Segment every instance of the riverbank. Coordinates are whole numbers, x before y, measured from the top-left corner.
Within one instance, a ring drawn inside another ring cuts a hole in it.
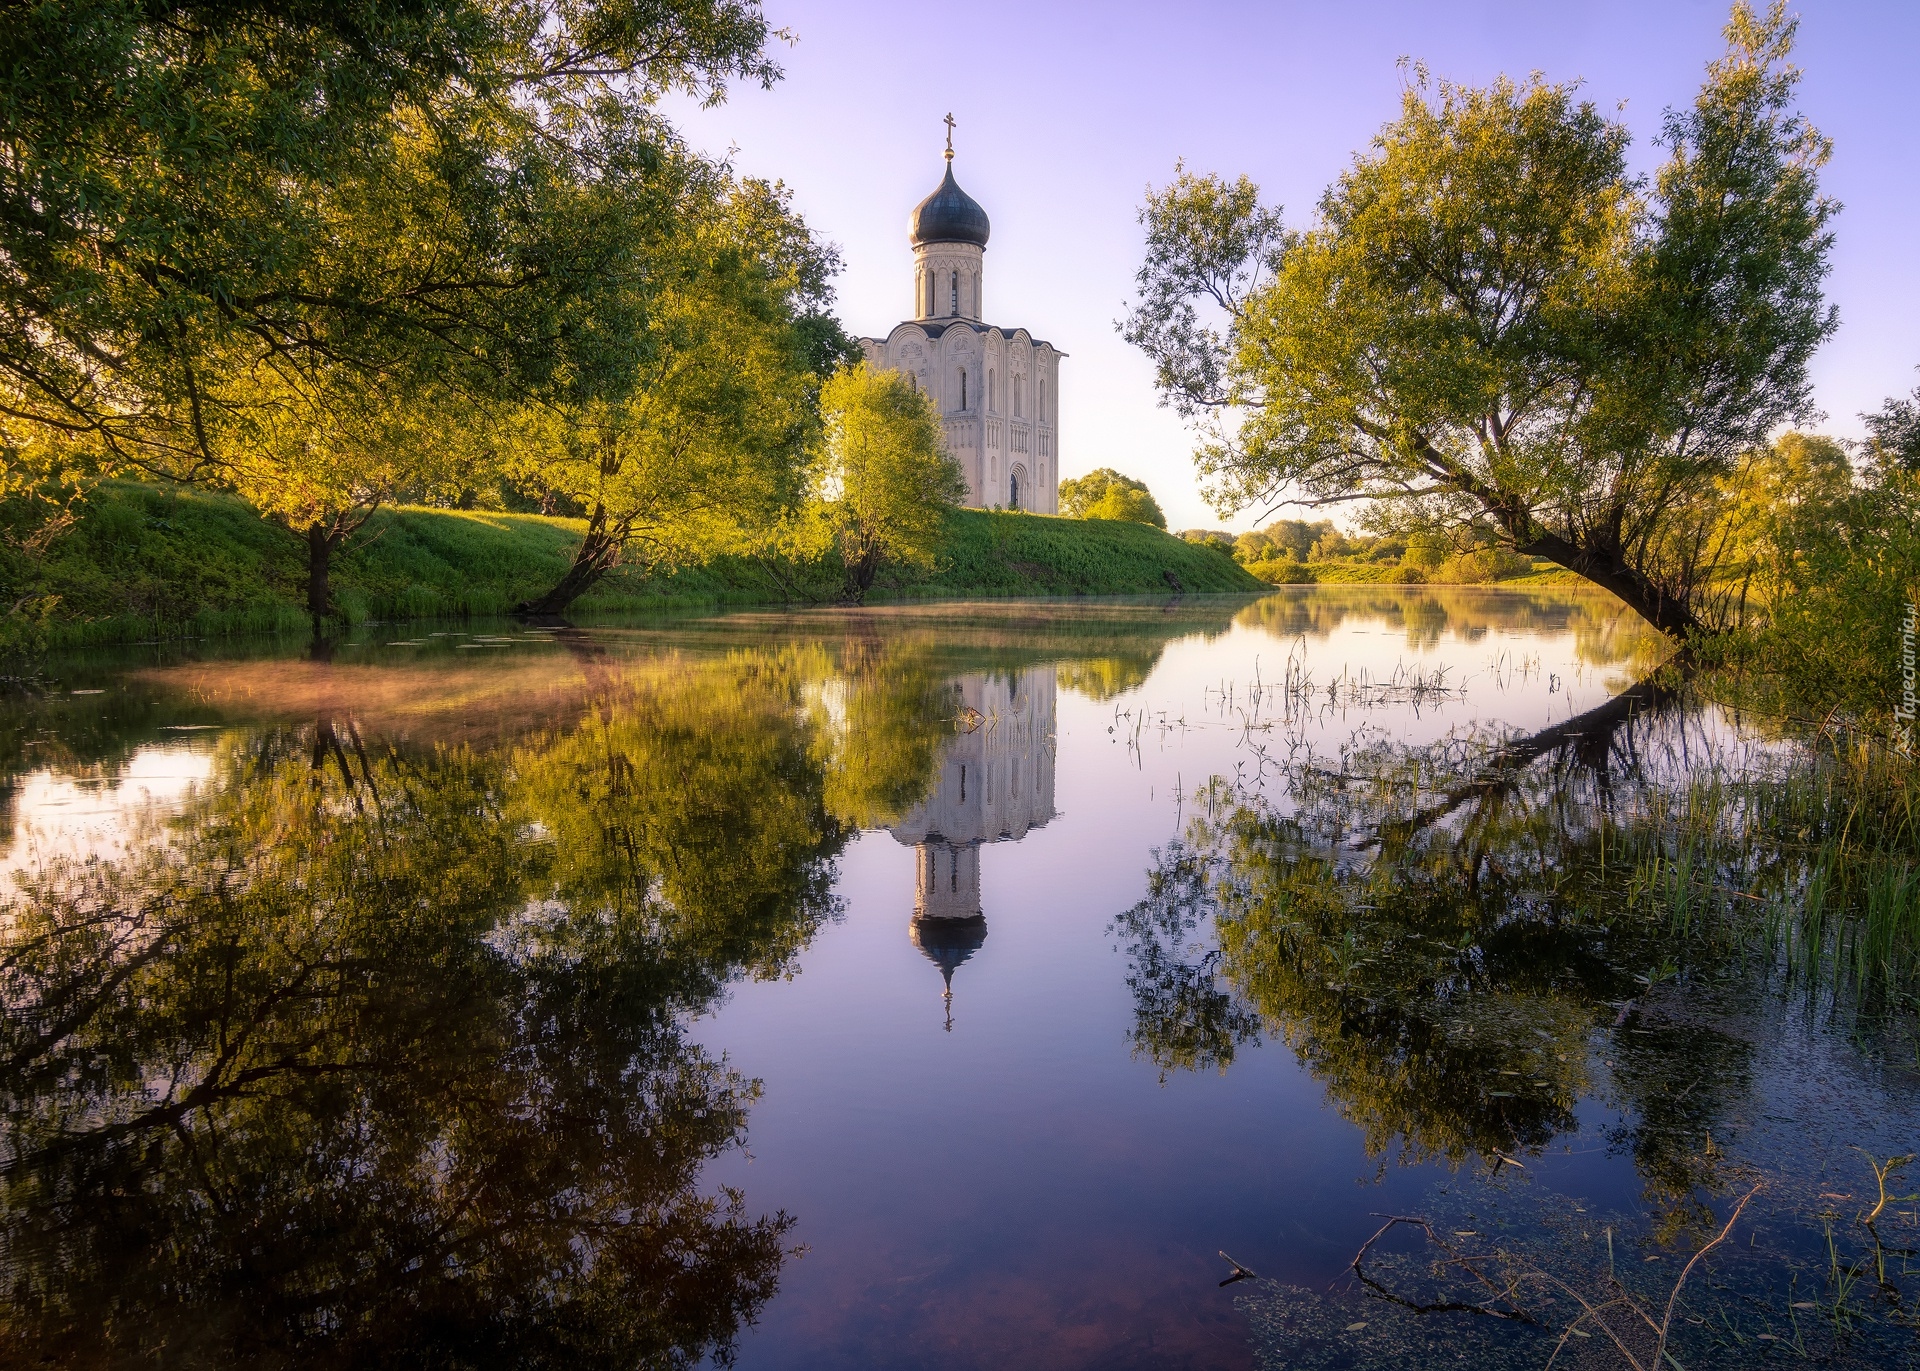
[[[76,524],[36,559],[11,551],[0,565],[6,603],[42,607],[35,636],[47,647],[279,631],[306,627],[304,545],[231,495],[120,481],[94,491]],[[1143,525],[962,509],[953,513],[936,571],[883,571],[873,598],[1255,592],[1266,587],[1222,552],[1190,544]],[[333,592],[337,611],[348,623],[395,619],[453,619],[503,613],[558,581],[580,536],[581,521],[526,514],[403,507],[379,511],[335,562]],[[720,557],[670,572],[620,567],[575,606],[581,616],[645,609],[832,600],[838,589],[837,569],[827,564],[766,564],[746,558]]]

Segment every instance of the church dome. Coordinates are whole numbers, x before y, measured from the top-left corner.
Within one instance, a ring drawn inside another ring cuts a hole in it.
[[[990,234],[990,225],[985,210],[956,184],[949,161],[943,181],[939,188],[916,207],[910,219],[910,242],[914,246],[938,242],[962,242],[985,248]]]

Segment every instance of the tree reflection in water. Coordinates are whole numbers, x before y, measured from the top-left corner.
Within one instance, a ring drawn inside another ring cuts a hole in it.
[[[29,879],[6,914],[0,1092],[6,1131],[0,1226],[11,1290],[0,1338],[6,1361],[54,1365],[686,1365],[727,1354],[738,1329],[775,1290],[788,1216],[754,1216],[741,1193],[700,1188],[701,1165],[741,1141],[757,1088],[687,1039],[682,1025],[738,975],[780,975],[832,909],[832,866],[846,830],[824,805],[826,782],[794,674],[752,664],[719,666],[635,691],[604,683],[581,722],[488,750],[379,742],[339,716],[237,736],[181,817],[122,864],[58,862]]]
[[[1713,1177],[1714,1153],[1703,1143],[1750,1073],[1748,1044],[1670,1013],[1679,986],[1740,985],[1738,948],[1701,928],[1679,937],[1666,916],[1629,900],[1621,788],[1655,784],[1646,752],[1677,741],[1699,722],[1648,687],[1532,738],[1364,745],[1334,764],[1295,759],[1263,788],[1212,782],[1183,838],[1159,853],[1146,898],[1116,921],[1130,957],[1135,1049],[1167,1070],[1225,1069],[1245,1046],[1271,1034],[1292,1048],[1376,1154],[1397,1146],[1407,1159],[1488,1160],[1540,1147],[1579,1126],[1575,1106],[1584,1095],[1610,1099],[1639,1121],[1616,1140],[1631,1149],[1655,1207],[1671,1226],[1704,1217],[1690,1197]]]

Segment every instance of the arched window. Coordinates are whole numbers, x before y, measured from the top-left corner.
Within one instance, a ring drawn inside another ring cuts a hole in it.
[[[1013,382],[1013,413],[1015,417],[1023,416],[1023,402],[1024,378],[1016,376]]]
[[[957,316],[959,312],[959,277],[957,271],[951,273],[950,282],[951,295],[950,300],[950,314]]]
[[[1043,423],[1048,421],[1048,408],[1047,383],[1043,378],[1038,384],[1038,418]]]
[[[1027,474],[1024,465],[1016,463],[1009,470],[1009,508],[1017,510],[1025,507],[1024,498],[1026,494]]]
[[[967,386],[967,374],[963,367],[959,373],[959,384],[960,408],[963,412],[968,407]]]
[[[987,410],[993,412],[995,404],[995,389],[996,373],[990,368],[988,375]]]

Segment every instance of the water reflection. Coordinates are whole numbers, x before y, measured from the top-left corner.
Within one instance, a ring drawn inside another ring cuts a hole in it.
[[[1448,637],[1467,643],[1478,643],[1491,634],[1572,637],[1577,661],[1596,666],[1632,666],[1639,675],[1668,651],[1667,645],[1638,617],[1605,594],[1565,589],[1522,590],[1469,586],[1413,588],[1364,584],[1284,588],[1242,609],[1235,622],[1283,638],[1327,638],[1345,627],[1375,626],[1402,637],[1409,650],[1429,649]]]
[[[1268,1035],[1287,1043],[1376,1154],[1395,1149],[1405,1161],[1496,1159],[1535,1152],[1578,1126],[1582,1098],[1608,1099],[1635,1121],[1615,1141],[1632,1153],[1651,1202],[1675,1225],[1694,1217],[1694,1192],[1714,1179],[1715,1155],[1706,1140],[1752,1083],[1748,1044],[1683,1015],[1678,1006],[1702,986],[1758,993],[1737,940],[1674,926],[1670,908],[1633,896],[1648,841],[1644,792],[1680,774],[1661,762],[1713,750],[1701,715],[1680,707],[1671,693],[1648,685],[1535,735],[1354,748],[1338,762],[1298,757],[1251,785],[1214,781],[1198,799],[1199,813],[1149,870],[1148,896],[1116,922],[1129,950],[1135,1049],[1168,1071],[1228,1068],[1243,1047]]]
[[[1767,1087],[1764,1059],[1732,1022],[1766,992],[1743,952],[1645,899],[1644,800],[1717,745],[1703,716],[1648,688],[1567,719],[1643,658],[1641,639],[1592,596],[1355,587],[1224,603],[903,608],[571,634],[475,634],[342,646],[331,661],[188,661],[99,674],[109,694],[0,705],[0,810],[25,868],[0,917],[0,1362],[100,1365],[688,1366],[740,1354],[762,1364],[1245,1364],[1211,1257],[1220,1248],[1325,1285],[1384,1200],[1351,1188],[1385,1156],[1446,1165],[1533,1158],[1605,1106],[1622,1177],[1670,1235],[1700,1229],[1732,1136]],[[1388,690],[1334,698],[1325,685],[1368,651],[1375,675],[1409,655],[1470,670],[1496,652],[1616,666],[1545,702],[1546,672],[1404,708]],[[1322,685],[1270,709],[1275,641],[1305,639]],[[964,1035],[936,1040],[935,1023],[919,953],[939,969],[949,1032],[959,980]],[[908,948],[903,845],[914,856]]]
[[[687,1039],[684,1024],[740,976],[779,976],[834,909],[833,864],[848,831],[829,811],[798,675],[766,663],[716,664],[698,672],[602,681],[583,715],[501,747],[410,746],[340,713],[228,735],[166,833],[111,863],[56,856],[25,877],[4,937],[0,1203],[11,1292],[0,1331],[9,1360],[112,1364],[413,1364],[429,1346],[444,1365],[686,1364],[724,1351],[777,1284],[790,1217],[752,1213],[740,1192],[701,1186],[702,1168],[741,1142],[759,1086]]]
[[[987,928],[981,897],[981,850],[984,845],[1019,840],[1054,817],[1056,677],[1053,667],[1033,667],[1009,674],[968,674],[955,682],[959,711],[954,722],[958,735],[946,748],[930,796],[889,830],[897,841],[916,850],[916,889],[910,936],[942,972],[947,1032],[952,1028],[952,974],[984,944]]]

